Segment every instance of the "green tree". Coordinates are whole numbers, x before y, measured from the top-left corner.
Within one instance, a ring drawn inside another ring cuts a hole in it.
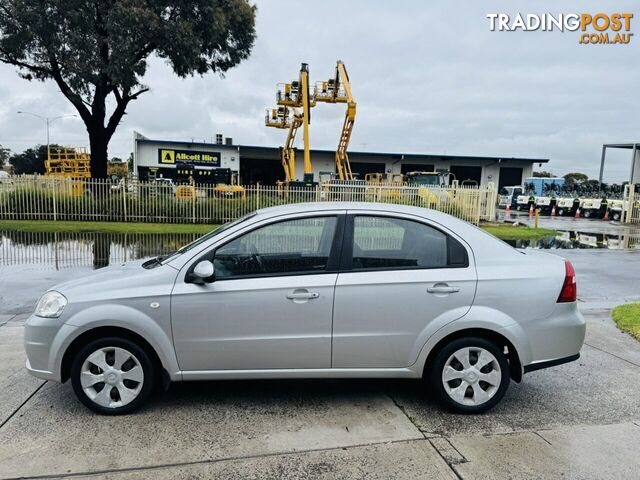
[[[578,172],[572,172],[564,175],[565,183],[569,186],[575,185],[582,184],[588,181],[588,177],[586,174]]]
[[[533,173],[533,177],[544,178],[549,178],[553,177],[552,173],[547,171],[534,171]]]
[[[89,136],[92,177],[104,178],[107,174],[108,144],[123,116],[129,103],[148,90],[141,82],[147,68],[147,58],[152,55],[165,59],[177,75],[181,77],[213,71],[222,74],[248,57],[255,39],[255,8],[245,0],[194,0],[188,1],[142,0],[0,0],[0,61],[17,67],[20,75],[27,80],[54,80],[63,95],[73,104],[84,122]]]
[[[7,164],[11,155],[11,151],[7,148],[6,148],[1,145],[0,146],[0,168],[1,170],[3,166]]]
[[[38,145],[28,149],[21,153],[12,154],[9,160],[10,164],[13,166],[15,174],[45,174],[45,162],[48,154],[46,145]],[[56,148],[58,145],[51,145],[50,148]]]

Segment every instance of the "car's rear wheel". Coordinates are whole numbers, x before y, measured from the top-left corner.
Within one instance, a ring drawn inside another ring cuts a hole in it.
[[[76,356],[73,361],[71,371],[71,379],[73,388],[80,401],[89,408],[101,414],[114,415],[129,413],[137,409],[147,401],[153,389],[155,375],[153,362],[142,348],[132,341],[123,338],[112,337],[94,340],[84,347]]]
[[[483,338],[475,337],[463,337],[455,340],[443,347],[436,355],[431,366],[431,385],[441,403],[451,410],[461,413],[479,413],[489,410],[499,402],[506,392],[510,381],[509,363],[507,357],[500,348],[493,343]]]

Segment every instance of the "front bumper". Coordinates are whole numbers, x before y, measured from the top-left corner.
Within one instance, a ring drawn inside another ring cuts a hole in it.
[[[24,346],[27,357],[26,367],[29,373],[38,378],[60,382],[62,357],[66,346],[65,341],[71,337],[71,333],[77,328],[63,323],[64,321],[59,318],[44,318],[33,315],[25,322],[24,339]]]

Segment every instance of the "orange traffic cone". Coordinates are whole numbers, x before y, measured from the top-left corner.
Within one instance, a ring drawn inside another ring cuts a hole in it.
[[[607,210],[609,209],[605,210],[605,214],[603,218],[603,220],[608,221],[609,219],[609,210]]]
[[[553,217],[557,216],[556,215],[556,209],[555,204],[552,208],[551,215]]]
[[[578,219],[580,218],[580,209],[579,207],[576,209],[575,218]]]
[[[530,206],[529,213],[529,217],[532,217],[534,213],[534,208],[532,203]]]
[[[505,214],[506,216],[510,216],[510,204],[508,204],[506,205]]]

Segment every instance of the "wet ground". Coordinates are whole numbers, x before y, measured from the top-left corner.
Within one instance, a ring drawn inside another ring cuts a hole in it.
[[[540,215],[539,220],[539,227],[557,230],[559,235],[535,241],[522,240],[507,242],[518,248],[565,249],[587,248],[608,249],[616,250],[621,249],[640,249],[640,225],[632,225],[608,220],[550,216]],[[498,221],[503,221],[526,225],[533,227],[536,220],[525,212],[512,212],[507,216],[504,210],[498,209]]]
[[[0,251],[0,478],[92,477],[109,479],[238,478],[405,479],[422,478],[480,479],[497,478],[635,478],[640,465],[636,450],[640,440],[640,344],[616,328],[609,316],[610,308],[626,301],[640,301],[637,283],[640,266],[640,250],[612,250],[603,248],[563,249],[554,252],[572,260],[577,272],[579,305],[588,322],[586,343],[580,361],[528,374],[522,384],[512,383],[501,405],[483,416],[453,415],[441,409],[419,382],[391,381],[269,381],[177,383],[138,414],[122,417],[103,417],[92,414],[75,399],[70,385],[39,381],[25,373],[22,343],[23,322],[38,298],[51,285],[81,275],[103,265],[165,253],[191,241],[194,236],[107,236],[100,238],[94,234],[45,236],[3,236]],[[588,233],[590,224],[576,223]]]
[[[0,311],[19,313],[32,305],[41,293],[32,287],[39,282],[54,284],[101,267],[169,253],[198,238],[199,234],[135,234],[89,233],[0,232]],[[513,247],[550,249],[563,256],[568,256],[567,250],[627,250],[640,249],[640,229],[619,223],[588,219],[558,218],[541,217],[540,226],[558,230],[558,235],[532,241],[526,240],[508,241]],[[534,224],[528,215],[514,212],[509,220],[524,224]],[[615,270],[620,274],[626,270],[626,265],[622,265]],[[603,265],[603,271],[613,267]],[[614,256],[615,260],[624,257]]]

